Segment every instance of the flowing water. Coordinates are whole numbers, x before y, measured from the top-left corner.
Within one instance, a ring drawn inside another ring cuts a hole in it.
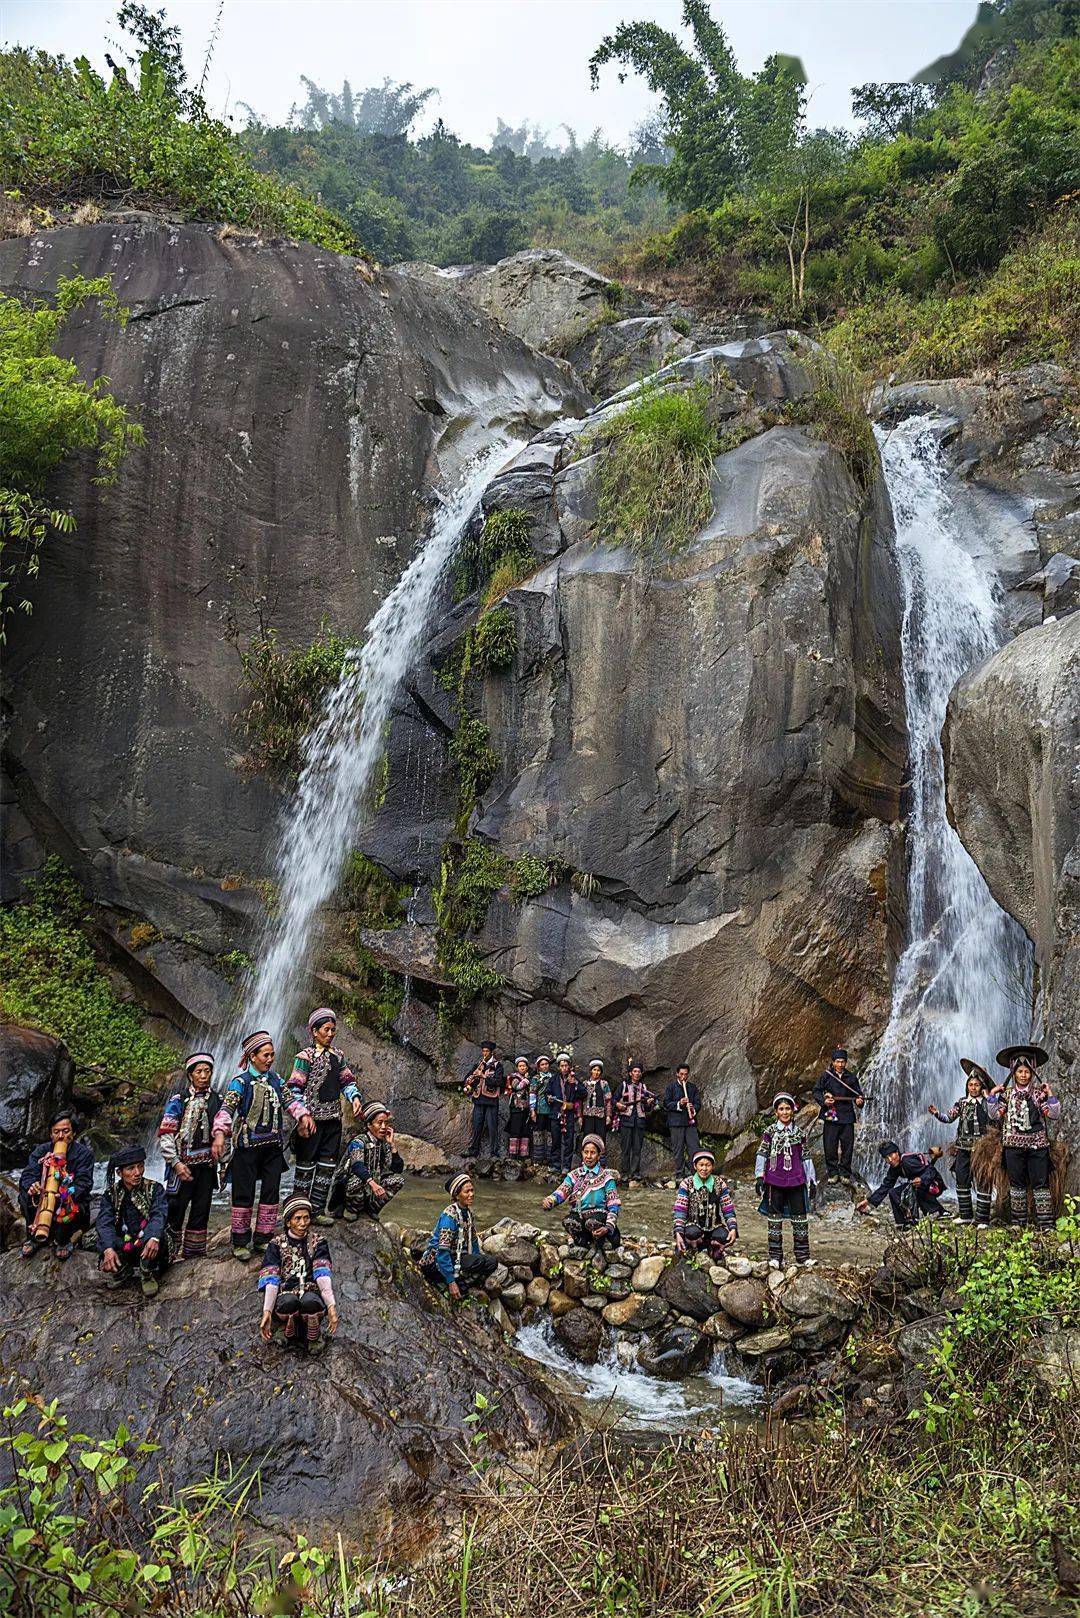
[[[256,952],[256,964],[246,983],[237,1017],[217,1044],[222,1061],[231,1062],[246,1032],[265,1026],[279,1041],[289,1031],[299,983],[309,960],[321,908],[332,896],[362,820],[370,789],[383,755],[393,699],[423,639],[437,590],[484,488],[509,451],[501,439],[474,460],[455,492],[448,497],[435,518],[430,535],[370,621],[363,646],[350,656],[319,720],[307,738],[300,777],[283,819],[276,860],[278,900]]]
[[[946,1109],[964,1089],[959,1057],[970,1056],[994,1072],[994,1054],[1000,1046],[1028,1037],[1031,1025],[1032,951],[1022,928],[995,903],[979,870],[947,819],[941,737],[949,695],[959,678],[994,651],[1008,636],[996,575],[972,556],[950,501],[945,462],[934,417],[906,419],[881,441],[884,470],[896,521],[898,558],[903,594],[902,661],[910,739],[911,799],[907,825],[908,877],[908,942],[898,965],[888,1026],[865,1076],[870,1098],[862,1137],[866,1147],[884,1133],[914,1147],[942,1138],[941,1126],[926,1115],[930,1101]]]

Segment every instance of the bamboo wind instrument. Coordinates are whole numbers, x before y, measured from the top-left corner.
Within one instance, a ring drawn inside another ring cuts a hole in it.
[[[42,1188],[37,1212],[30,1233],[33,1240],[44,1244],[48,1239],[52,1226],[59,1198],[61,1174],[65,1165],[68,1142],[65,1137],[55,1142],[43,1168]]]
[[[688,1121],[691,1124],[696,1123],[696,1109],[690,1100],[688,1093],[686,1082],[680,1079],[679,1081],[685,1103],[685,1109]]]

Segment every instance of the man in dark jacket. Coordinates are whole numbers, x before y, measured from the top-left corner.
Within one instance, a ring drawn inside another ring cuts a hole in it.
[[[508,1091],[505,1073],[502,1063],[496,1059],[496,1047],[493,1041],[485,1040],[481,1045],[481,1057],[464,1075],[464,1093],[472,1099],[472,1131],[467,1155],[468,1159],[475,1159],[481,1155],[486,1134],[488,1155],[494,1159],[500,1156],[499,1125],[499,1105],[501,1097]]]
[[[865,1102],[858,1075],[847,1067],[848,1051],[838,1047],[833,1051],[829,1065],[821,1075],[812,1094],[820,1106],[823,1125],[823,1151],[827,1180],[833,1181],[840,1177],[850,1183],[852,1178],[852,1158],[857,1112]]]
[[[90,1225],[90,1203],[95,1163],[93,1153],[88,1144],[76,1138],[76,1121],[73,1113],[63,1109],[50,1122],[50,1140],[35,1146],[19,1181],[19,1204],[28,1230],[21,1252],[22,1258],[29,1258],[51,1243],[58,1259],[65,1261]],[[52,1217],[47,1230],[35,1236],[32,1230],[44,1197],[52,1201]]]
[[[108,1165],[106,1186],[100,1202],[96,1223],[101,1268],[111,1289],[121,1287],[138,1277],[143,1295],[152,1297],[158,1290],[158,1281],[172,1262],[175,1241],[167,1223],[168,1203],[163,1185],[144,1177],[145,1153],[142,1147],[127,1146],[114,1155]]]
[[[879,1143],[878,1152],[887,1165],[886,1178],[878,1188],[856,1205],[859,1212],[866,1212],[870,1206],[878,1207],[888,1196],[896,1225],[903,1228],[915,1225],[922,1215],[943,1215],[940,1198],[945,1188],[943,1177],[936,1165],[942,1154],[942,1147],[933,1146],[928,1154],[912,1152],[902,1153],[896,1142],[887,1140]]]
[[[663,1097],[663,1105],[666,1115],[674,1161],[675,1178],[681,1179],[689,1172],[700,1144],[697,1120],[700,1098],[698,1087],[690,1081],[690,1067],[683,1062],[676,1070],[676,1078],[666,1086]]]

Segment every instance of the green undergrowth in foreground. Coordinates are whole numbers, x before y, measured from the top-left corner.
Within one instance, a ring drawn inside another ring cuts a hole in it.
[[[55,856],[48,861],[42,875],[28,883],[24,901],[0,911],[0,1010],[5,1020],[32,1025],[62,1039],[79,1067],[102,1064],[108,1072],[144,1088],[177,1065],[177,1051],[143,1031],[136,1008],[120,1000],[100,968],[81,924],[86,907],[76,882]]]
[[[509,1465],[484,1433],[496,1407],[481,1397],[461,1434],[445,1436],[473,1476],[461,1526],[427,1563],[404,1568],[386,1553],[355,1557],[339,1540],[317,1547],[299,1535],[286,1551],[259,1523],[258,1478],[242,1467],[169,1495],[136,1485],[136,1464],[151,1451],[124,1429],[101,1441],[75,1432],[62,1412],[34,1397],[17,1399],[4,1412],[14,1480],[0,1491],[0,1608],[63,1618],[117,1618],[139,1611],[188,1618],[277,1613],[306,1618],[494,1618],[552,1610],[586,1618],[798,1618],[1036,1618],[1077,1612],[1071,1559],[1080,1549],[1080,1511],[1074,1486],[1080,1446],[1074,1396],[1049,1393],[1033,1375],[1040,1329],[1080,1323],[1080,1227],[1072,1210],[1051,1238],[1000,1232],[939,1238],[928,1228],[902,1244],[908,1284],[954,1290],[951,1324],[927,1364],[927,1392],[921,1406],[855,1431],[838,1405],[799,1425],[771,1422],[678,1440],[646,1452],[591,1433],[542,1470],[534,1457]]]

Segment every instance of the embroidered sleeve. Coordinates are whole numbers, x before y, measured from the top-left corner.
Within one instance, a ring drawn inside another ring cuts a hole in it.
[[[947,1121],[955,1121],[959,1116],[961,1108],[961,1101],[957,1100],[953,1105],[945,1116]]]
[[[370,1170],[367,1163],[366,1145],[362,1138],[356,1137],[350,1143],[348,1168],[350,1173],[362,1182],[370,1178]]]
[[[689,1207],[689,1182],[684,1180],[678,1183],[673,1209],[673,1228],[676,1234],[681,1233],[685,1225]]]
[[[621,1205],[616,1182],[613,1176],[610,1176],[605,1187],[605,1201],[607,1217],[607,1225],[610,1230],[614,1230],[620,1213]]]
[[[227,1137],[231,1137],[234,1119],[242,1098],[244,1086],[242,1076],[238,1075],[230,1079],[222,1099],[222,1104],[213,1121],[213,1133],[222,1133]]]
[[[737,1234],[737,1218],[734,1198],[730,1188],[725,1181],[721,1180],[719,1184],[721,1210],[728,1230]]]
[[[362,1093],[358,1077],[354,1074],[347,1064],[342,1060],[340,1078],[341,1090],[344,1097],[352,1103],[362,1099]]]
[[[988,1095],[985,1102],[988,1115],[991,1120],[999,1120],[1005,1113],[1005,1100],[1003,1096]]]
[[[552,1194],[553,1201],[559,1206],[572,1196],[575,1188],[573,1172],[567,1174]]]
[[[179,1155],[177,1136],[183,1112],[183,1099],[178,1095],[172,1095],[167,1101],[158,1131],[162,1156],[166,1165],[170,1167],[177,1162]]]
[[[1060,1118],[1061,1108],[1060,1099],[1048,1092],[1040,1103],[1040,1110],[1046,1119],[1052,1121]]]
[[[282,1104],[290,1116],[297,1120],[310,1115],[310,1110],[303,1098],[302,1091],[296,1090],[290,1100],[286,1097],[284,1085],[281,1089]]]
[[[263,1306],[264,1312],[272,1313],[280,1288],[280,1249],[277,1241],[271,1241],[267,1246],[258,1278],[258,1289],[263,1295]]]
[[[325,1239],[320,1239],[316,1244],[312,1258],[313,1275],[317,1281],[321,1276],[328,1278],[332,1273],[332,1264],[329,1246]]]
[[[769,1129],[765,1129],[759,1142],[754,1166],[755,1180],[763,1177],[766,1170],[771,1137]]]
[[[287,1083],[289,1090],[296,1091],[302,1094],[307,1083],[310,1073],[310,1048],[297,1052]]]
[[[457,1224],[446,1211],[439,1216],[434,1235],[435,1259],[440,1272],[448,1283],[454,1282],[456,1278],[454,1263],[454,1254],[458,1229]]]

